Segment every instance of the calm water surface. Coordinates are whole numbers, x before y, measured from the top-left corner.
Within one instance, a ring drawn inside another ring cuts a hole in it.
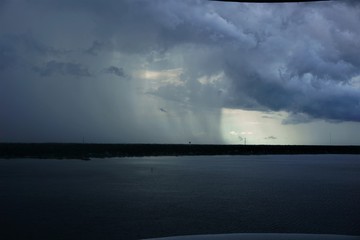
[[[176,235],[222,233],[312,233],[360,235],[360,155],[292,155],[290,156],[228,156],[164,157],[93,159],[89,161],[72,160],[12,159],[0,159],[0,239],[135,239]]]

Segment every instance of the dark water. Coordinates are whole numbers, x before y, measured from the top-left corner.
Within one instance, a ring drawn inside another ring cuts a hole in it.
[[[360,235],[360,155],[310,155],[298,156],[291,156],[223,156],[201,157],[159,157],[104,159],[96,159],[89,161],[24,159],[0,160],[0,239],[134,239],[175,235],[221,233],[314,233]]]

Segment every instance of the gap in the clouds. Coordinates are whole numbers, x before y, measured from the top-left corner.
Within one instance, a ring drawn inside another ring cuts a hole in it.
[[[285,112],[265,112],[236,109],[230,109],[226,108],[222,110],[222,117],[221,126],[223,137],[228,144],[263,144],[267,145],[288,144],[297,144],[299,143],[295,138],[295,134],[290,132],[294,129],[282,125],[281,122],[285,117]],[[293,135],[293,138],[288,137]]]
[[[293,115],[284,111],[274,112],[270,111],[266,112],[224,108],[222,111],[221,122],[221,130],[224,141],[228,144],[246,144],[285,145],[360,145],[360,137],[354,129],[360,129],[360,123],[354,122],[342,122],[328,121],[308,118],[304,121],[292,122],[289,120]]]

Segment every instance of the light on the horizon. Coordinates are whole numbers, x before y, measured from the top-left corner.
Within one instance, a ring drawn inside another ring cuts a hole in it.
[[[294,129],[289,127],[289,125],[283,125],[281,121],[285,118],[286,114],[282,112],[271,112],[249,111],[237,109],[231,109],[225,108],[222,110],[221,123],[221,130],[224,141],[229,144],[245,144],[245,140],[247,144],[298,144],[301,138]]]

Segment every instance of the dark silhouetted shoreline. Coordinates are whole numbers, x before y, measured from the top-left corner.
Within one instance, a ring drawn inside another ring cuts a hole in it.
[[[0,146],[0,158],[45,158],[68,159],[82,159],[97,158],[120,157],[143,156],[173,156],[206,155],[255,155],[290,154],[360,154],[360,146],[322,146],[316,145],[312,146],[308,145],[208,145],[186,144],[71,144],[49,143],[2,143]]]

